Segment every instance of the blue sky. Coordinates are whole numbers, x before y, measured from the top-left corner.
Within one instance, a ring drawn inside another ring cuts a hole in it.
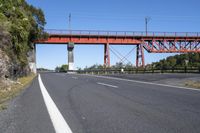
[[[75,30],[100,30],[123,31],[144,31],[144,20],[145,16],[150,16],[151,18],[148,26],[150,31],[180,32],[200,32],[200,13],[199,9],[200,1],[198,0],[83,0],[27,0],[27,2],[35,6],[40,8],[44,11],[47,23],[45,29],[68,29],[68,16],[70,12],[72,15],[71,28]],[[67,49],[66,45],[37,45],[37,67],[43,67],[53,69],[57,66],[67,63]],[[103,46],[99,45],[92,45],[94,46],[84,45],[85,46],[75,45],[75,67],[81,67],[90,66],[94,64],[103,64]],[[152,62],[157,61],[173,54],[152,54],[145,52],[145,58],[146,64]],[[123,55],[125,55],[136,46],[111,46],[118,51]],[[135,64],[135,56],[136,52],[134,50],[128,58],[131,63]],[[115,64],[115,63],[120,61],[111,51],[111,64]]]

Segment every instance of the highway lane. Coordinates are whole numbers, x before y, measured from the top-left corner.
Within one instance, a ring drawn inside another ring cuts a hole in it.
[[[74,132],[79,132],[75,129],[83,129],[82,132],[131,132],[181,132],[200,132],[199,128],[200,120],[199,116],[200,102],[200,93],[195,91],[185,90],[159,86],[126,82],[122,81],[110,80],[99,78],[80,75],[67,75],[63,74],[53,75],[45,74],[41,76],[45,79],[43,81],[52,97],[55,101],[65,117],[66,121],[73,121],[70,126]],[[99,83],[108,84],[114,86],[118,86],[118,88],[97,84]],[[74,125],[79,125],[79,128],[78,128]],[[67,111],[62,111],[63,110],[69,110]]]
[[[200,133],[200,91],[188,90],[163,86],[152,85],[118,80],[114,79],[107,79],[83,75],[79,75],[59,73],[41,73],[41,78],[48,92],[71,129],[75,133],[142,133],[146,132],[151,133]],[[30,119],[21,115],[17,123],[21,123],[13,128],[20,129],[21,132],[33,131],[34,127],[38,129],[34,131],[43,132],[45,128],[49,132],[53,132],[53,126],[47,112],[37,80],[35,80],[33,84],[21,95],[16,100],[16,105],[24,103],[22,107],[17,110],[22,110],[30,115]],[[35,124],[37,119],[41,120],[44,118],[43,122],[39,124]],[[30,131],[28,127],[31,126],[31,122],[33,124]],[[29,98],[33,97],[32,102],[30,102]],[[33,103],[33,109],[29,106]],[[29,123],[24,126],[22,125],[25,123]],[[18,114],[23,114],[22,112]]]

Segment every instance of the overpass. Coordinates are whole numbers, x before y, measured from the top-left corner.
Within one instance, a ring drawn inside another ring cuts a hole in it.
[[[86,44],[93,45],[104,45],[104,64],[106,67],[110,67],[110,56],[109,45],[137,45],[136,52],[136,67],[144,67],[145,65],[144,53],[144,49],[150,53],[191,53],[189,52],[195,53],[200,52],[200,33],[196,32],[147,32],[149,33],[144,32],[122,31],[105,31],[83,30],[59,30],[51,29],[49,30],[44,30],[49,34],[48,38],[44,39],[37,40],[33,43],[38,44],[68,44],[68,58],[69,70],[74,70],[74,58],[73,53],[74,45],[82,45]]]

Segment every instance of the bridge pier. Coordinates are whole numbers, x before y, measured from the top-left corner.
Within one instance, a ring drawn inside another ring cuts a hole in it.
[[[68,51],[68,69],[69,71],[73,71],[74,69],[74,50],[73,52],[74,48],[74,43],[73,42],[69,42],[67,47]]]
[[[32,50],[28,52],[28,57],[29,67],[31,72],[36,74],[37,73],[36,60],[36,48],[35,44],[33,44],[32,49]]]
[[[137,69],[139,67],[145,67],[144,53],[144,51],[143,44],[137,44],[136,57],[136,65]]]
[[[104,44],[104,67],[107,67],[105,68],[110,67],[110,56],[109,47],[109,43],[105,43],[107,44]]]

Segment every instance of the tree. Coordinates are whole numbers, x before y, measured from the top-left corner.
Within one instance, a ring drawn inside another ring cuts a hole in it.
[[[176,61],[177,59],[173,57],[169,57],[168,59],[167,57],[167,62],[169,62],[169,66],[167,66],[170,67],[170,66],[173,67],[176,65]]]
[[[59,67],[58,65],[55,69],[55,71],[58,72],[66,72],[68,69],[68,65],[66,64],[63,65]]]

